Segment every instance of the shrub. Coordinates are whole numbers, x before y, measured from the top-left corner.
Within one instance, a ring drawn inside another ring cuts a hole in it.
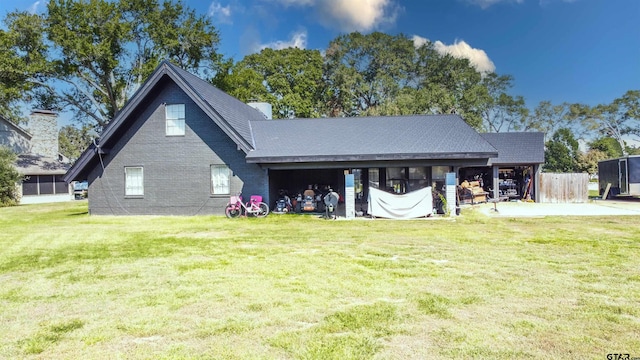
[[[0,206],[7,206],[16,205],[18,201],[18,193],[16,184],[23,178],[18,172],[14,166],[14,163],[16,159],[16,154],[10,149],[0,145]]]

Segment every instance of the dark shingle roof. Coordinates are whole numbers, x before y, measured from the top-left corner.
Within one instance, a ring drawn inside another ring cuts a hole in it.
[[[509,132],[505,133],[485,133],[479,134],[498,150],[498,157],[490,158],[490,164],[496,165],[505,164],[513,165],[524,164],[539,164],[544,163],[544,133],[538,132]]]
[[[109,146],[109,142],[118,139],[119,130],[124,127],[132,113],[143,103],[145,98],[150,95],[157,84],[165,77],[169,77],[213,120],[243,151],[248,152],[253,149],[254,145],[251,128],[250,121],[264,119],[263,115],[257,110],[218,89],[207,82],[164,60],[145,83],[138,90],[118,114],[110,121],[101,134],[99,140],[100,146]],[[65,181],[84,180],[85,172],[91,165],[96,163],[97,148],[96,144],[91,144],[83,153],[65,176]]]
[[[163,62],[104,130],[99,139],[101,146],[117,139],[128,120],[150,95],[157,84],[167,77],[174,81],[247,155],[247,162],[259,163],[390,160],[425,159],[482,159],[493,158],[494,164],[544,163],[543,135],[539,133],[478,134],[459,115],[424,115],[384,117],[336,118],[277,120],[265,120],[260,112],[218,89],[207,82],[167,62]],[[98,147],[92,143],[65,176],[65,181],[82,180],[91,167],[97,164]]]
[[[61,175],[66,173],[70,166],[70,164],[61,162],[60,160],[39,155],[24,154],[18,156],[16,163],[16,168],[22,175]]]
[[[174,65],[167,61],[163,61],[140,89],[133,95],[131,99],[102,132],[100,139],[104,144],[110,137],[116,134],[117,130],[133,111],[153,89],[163,76],[169,76],[179,87],[183,89],[220,128],[246,152],[253,148],[253,140],[249,121],[265,119],[263,115],[258,111],[194,75]]]
[[[497,151],[474,130],[458,115],[414,115],[410,116],[306,119],[278,120],[265,120],[252,122],[256,148],[247,155],[248,162],[265,163],[320,161],[381,160],[423,159],[456,159],[487,158],[497,155]]]
[[[263,114],[236,98],[213,86],[209,83],[190,73],[174,65],[167,63],[178,75],[184,79],[185,83],[192,87],[198,97],[208,104],[211,108],[222,120],[227,122],[246,142],[252,146],[254,145],[250,123],[250,121],[261,120],[265,119]]]

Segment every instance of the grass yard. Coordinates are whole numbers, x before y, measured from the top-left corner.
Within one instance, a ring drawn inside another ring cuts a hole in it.
[[[575,217],[524,219],[489,218],[470,210],[457,220],[375,221],[328,221],[308,216],[270,216],[265,219],[227,219],[223,217],[119,217],[87,216],[86,201],[62,204],[0,208],[0,358],[51,359],[339,359],[606,359],[608,353],[627,353],[640,357],[640,219],[636,217]]]

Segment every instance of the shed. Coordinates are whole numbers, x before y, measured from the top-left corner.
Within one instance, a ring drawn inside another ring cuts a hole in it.
[[[604,196],[604,191],[609,187],[607,198],[619,196],[640,196],[640,155],[632,155],[628,156],[600,161],[598,164],[599,190],[600,196]]]

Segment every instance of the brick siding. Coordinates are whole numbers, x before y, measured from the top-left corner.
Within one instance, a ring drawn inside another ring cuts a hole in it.
[[[127,120],[130,124],[120,127],[126,130],[122,133],[116,143],[102,159],[105,167],[104,172],[100,163],[89,174],[89,209],[91,214],[111,214],[116,215],[139,214],[177,215],[223,214],[230,195],[211,195],[211,183],[210,166],[216,164],[227,164],[232,172],[230,187],[231,194],[241,191],[246,198],[253,194],[263,195],[268,202],[268,173],[255,164],[246,164],[244,153],[237,146],[174,82],[160,82],[157,92],[151,92],[141,106]],[[165,136],[165,108],[164,104],[185,104],[186,123],[184,136]],[[142,166],[144,174],[144,197],[124,197],[124,170],[125,166]]]

